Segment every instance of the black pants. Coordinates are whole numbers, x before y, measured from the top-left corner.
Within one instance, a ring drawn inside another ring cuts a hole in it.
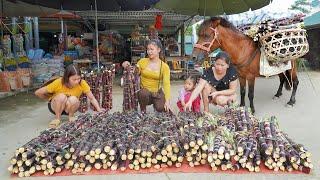
[[[51,99],[48,103],[48,108],[51,113],[55,115],[56,115],[53,109],[52,108],[51,103]],[[62,114],[60,115],[68,115],[68,113],[67,112],[63,110]]]

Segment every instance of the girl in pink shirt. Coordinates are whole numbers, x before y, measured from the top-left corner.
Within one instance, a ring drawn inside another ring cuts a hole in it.
[[[185,103],[189,100],[193,90],[195,89],[197,81],[197,78],[193,76],[191,76],[186,79],[184,84],[184,88],[179,91],[179,95],[177,103],[178,109],[179,107],[180,112],[183,112],[184,110]],[[192,102],[192,111],[195,112],[200,112],[200,104],[201,100],[200,95]]]

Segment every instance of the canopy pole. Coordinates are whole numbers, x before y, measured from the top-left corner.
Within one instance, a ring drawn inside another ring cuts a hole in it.
[[[4,28],[3,25],[4,9],[3,4],[3,0],[1,0],[1,36],[0,41],[2,42],[0,42],[2,45],[3,33],[4,35],[3,28]]]
[[[96,56],[97,60],[98,72],[100,72],[100,61],[99,48],[98,37],[99,39],[98,30],[98,23],[97,8],[97,0],[95,0],[95,30],[96,46]]]
[[[35,49],[39,49],[40,48],[39,45],[39,26],[38,22],[39,24],[38,19],[38,17],[35,17],[33,18],[34,22],[34,37],[35,45]]]
[[[24,24],[25,30],[28,30],[24,33],[25,39],[25,47],[27,53],[31,48],[30,47],[30,42],[31,44],[29,33],[31,24],[30,19],[29,17],[24,17]]]
[[[207,8],[206,0],[204,0],[204,19],[205,21],[206,13],[206,6]]]
[[[64,32],[64,24],[63,26],[64,22],[62,18],[60,18],[60,22],[61,30],[61,34],[65,33]]]
[[[12,50],[13,50],[14,57],[16,57],[16,42],[14,36],[15,38],[14,34],[15,36],[18,32],[17,25],[17,19],[16,17],[12,17],[11,19],[12,23],[12,29],[11,31],[13,36],[11,36],[12,40],[11,39],[12,43],[12,47],[13,46]]]
[[[181,34],[180,32],[181,40],[181,56],[184,56],[185,54],[185,28],[184,23],[183,23],[180,30]]]

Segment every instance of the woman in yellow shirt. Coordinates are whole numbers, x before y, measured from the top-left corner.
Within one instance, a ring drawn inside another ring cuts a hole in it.
[[[93,95],[91,91],[89,86],[86,81],[81,79],[80,72],[74,65],[70,65],[65,69],[64,76],[55,80],[50,84],[35,91],[35,95],[43,99],[48,100],[48,107],[49,111],[55,114],[55,119],[50,122],[49,127],[55,128],[60,124],[61,120],[61,115],[69,115],[69,121],[75,121],[74,114],[78,109],[80,104],[79,98],[83,92],[88,98],[97,111],[103,111],[98,102]]]
[[[146,106],[153,104],[155,110],[159,112],[166,111],[170,111],[170,70],[169,66],[160,59],[160,55],[162,48],[161,41],[154,39],[147,42],[147,50],[148,58],[143,58],[138,61],[137,66],[139,70],[140,76],[140,83],[141,89],[138,93],[138,97],[140,108],[142,112],[146,112]],[[126,60],[123,64],[124,69],[131,64]]]

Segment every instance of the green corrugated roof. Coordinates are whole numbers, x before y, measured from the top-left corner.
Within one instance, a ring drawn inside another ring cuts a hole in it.
[[[318,26],[316,27],[320,27],[320,11],[318,12],[317,12],[310,16],[305,18],[304,20],[304,24],[306,27],[307,28],[312,28]]]

